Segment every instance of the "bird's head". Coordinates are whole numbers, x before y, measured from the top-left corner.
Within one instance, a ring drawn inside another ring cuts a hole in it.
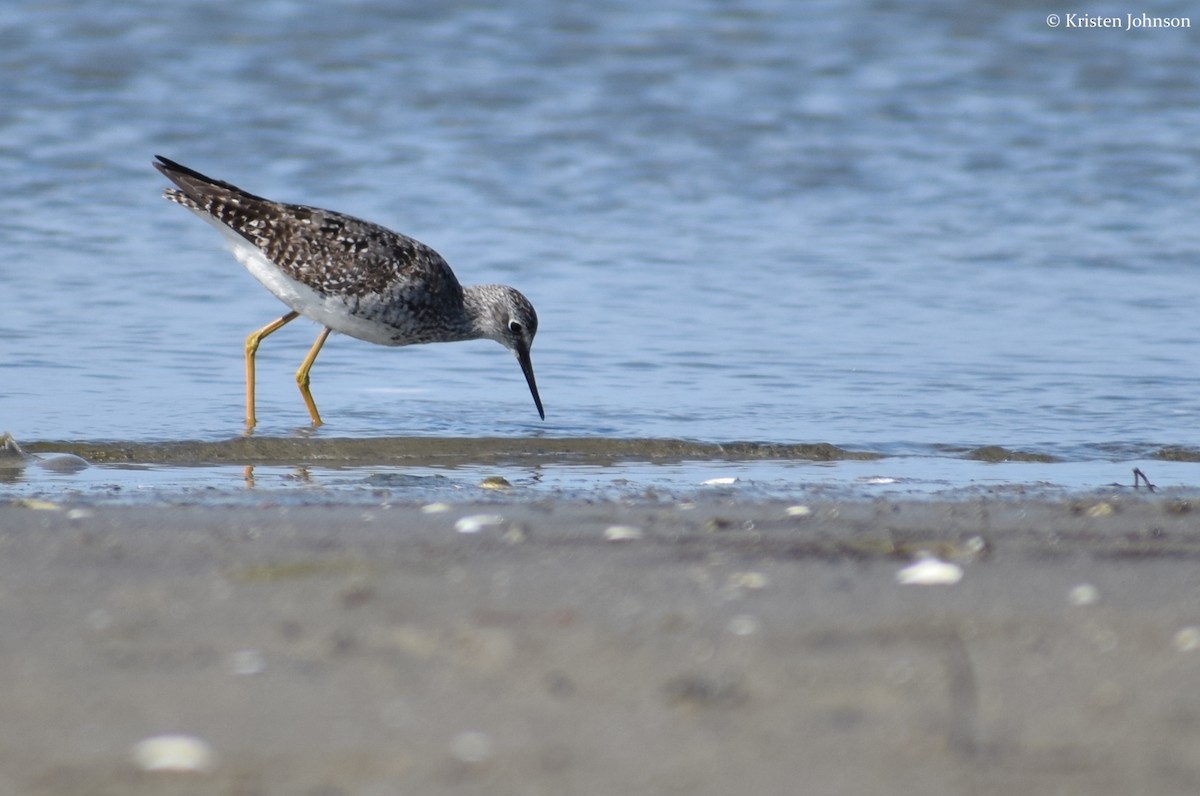
[[[531,361],[530,350],[538,329],[538,318],[533,306],[523,294],[511,287],[499,285],[488,285],[478,288],[479,292],[486,297],[481,325],[482,336],[495,340],[513,352],[517,357],[540,416],[544,421],[545,415],[537,387]]]

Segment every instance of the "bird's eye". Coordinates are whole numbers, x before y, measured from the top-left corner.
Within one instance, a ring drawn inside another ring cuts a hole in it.
[[[520,322],[515,320],[511,320],[508,325],[510,332],[515,334],[519,334],[523,332],[523,327]]]

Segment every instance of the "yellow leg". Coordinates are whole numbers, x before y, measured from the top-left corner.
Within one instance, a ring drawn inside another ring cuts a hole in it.
[[[319,426],[323,424],[309,389],[310,379],[309,373],[318,354],[332,330],[326,326],[321,332],[296,374],[296,379],[303,398],[309,411],[314,426]]]
[[[245,345],[247,393],[246,406],[246,428],[252,428],[256,425],[255,402],[255,355],[260,343],[264,338],[299,316],[298,312],[293,311],[249,335]]]

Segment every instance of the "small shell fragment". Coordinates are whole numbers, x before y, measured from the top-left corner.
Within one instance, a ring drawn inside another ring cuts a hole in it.
[[[964,557],[971,558],[977,558],[988,552],[988,543],[986,539],[981,536],[976,535],[969,538],[963,543],[961,551]]]
[[[717,486],[730,485],[737,482],[739,478],[733,477],[717,477],[708,479],[702,482],[703,485],[710,486]]]
[[[786,508],[785,511],[786,516],[793,517],[802,517],[812,515],[812,510],[809,506],[803,505],[794,505]]]
[[[451,507],[450,504],[437,502],[424,505],[420,509],[422,513],[429,514],[444,513],[450,511]]]
[[[1085,606],[1092,605],[1098,602],[1100,598],[1099,590],[1091,584],[1083,583],[1072,588],[1068,594],[1068,600],[1071,605],[1076,606]]]
[[[20,467],[29,461],[34,460],[34,457],[26,453],[15,440],[10,433],[0,434],[0,465],[8,467]]]
[[[56,511],[62,508],[60,505],[53,502],[29,498],[31,499],[18,499],[12,504],[18,507],[34,510],[41,510]]]
[[[487,490],[506,490],[512,488],[512,484],[504,478],[500,476],[489,476],[480,483],[480,488]]]
[[[634,541],[642,539],[644,535],[643,531],[637,527],[625,525],[614,525],[605,529],[604,536],[607,541],[613,542]]]
[[[932,556],[925,556],[909,566],[902,569],[896,573],[896,580],[898,584],[907,585],[951,585],[959,582],[963,576],[963,569],[955,564],[943,561]]]
[[[481,514],[479,515],[471,515],[460,518],[455,524],[455,530],[460,533],[469,534],[477,533],[488,527],[492,527],[502,525],[505,521],[503,517],[498,515],[489,515]]]
[[[763,572],[748,571],[746,572],[736,572],[729,576],[729,584],[731,587],[751,590],[760,590],[765,588],[768,584],[768,578]]]
[[[202,773],[210,770],[215,762],[215,756],[210,745],[203,740],[194,736],[178,734],[167,734],[147,738],[135,744],[132,750],[132,757],[134,764],[144,771],[183,772],[193,772]]]
[[[1181,652],[1192,652],[1200,649],[1200,627],[1194,626],[1186,626],[1178,631],[1173,638],[1173,645],[1175,649]]]

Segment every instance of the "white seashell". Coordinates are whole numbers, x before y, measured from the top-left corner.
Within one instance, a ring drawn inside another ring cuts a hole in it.
[[[215,765],[215,756],[209,744],[203,740],[193,736],[178,734],[167,734],[147,738],[135,744],[132,750],[132,760],[142,771],[189,772],[207,772]]]
[[[932,556],[926,556],[896,573],[896,582],[903,585],[951,585],[959,582],[963,576],[963,569],[957,565],[940,560]]]
[[[1073,587],[1068,594],[1068,600],[1072,606],[1083,606],[1092,605],[1098,602],[1100,598],[1099,591],[1094,585],[1084,583]]]
[[[1174,636],[1173,640],[1173,644],[1176,649],[1181,652],[1191,652],[1200,649],[1200,627],[1194,626],[1186,626],[1178,631]]]
[[[477,533],[481,531],[485,528],[501,525],[505,522],[504,518],[498,515],[482,515],[470,515],[459,519],[455,524],[455,530],[460,533],[469,534]]]
[[[633,541],[642,539],[644,535],[643,531],[637,527],[625,525],[614,525],[605,529],[604,534],[605,539],[610,542]]]

